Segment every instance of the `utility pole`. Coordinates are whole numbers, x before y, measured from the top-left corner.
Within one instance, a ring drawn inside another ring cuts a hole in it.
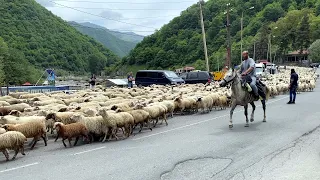
[[[226,24],[227,30],[227,57],[225,66],[228,66],[229,69],[231,65],[231,48],[230,35],[230,31],[229,26],[230,28],[229,12],[230,10],[229,9],[230,3],[228,3],[227,6],[227,26]]]
[[[242,58],[243,46],[243,15],[244,17],[243,13],[244,14],[242,10],[241,23],[241,50],[240,54],[241,52],[240,59],[240,64],[242,62]]]
[[[255,58],[256,54],[255,50],[256,52],[256,41],[254,41],[254,47],[253,58],[256,62]]]
[[[200,12],[201,25],[202,29],[203,40],[204,46],[205,59],[206,63],[206,68],[208,72],[210,72],[209,70],[209,66],[208,57],[207,50],[206,39],[204,25],[203,19],[202,6],[201,4],[205,2],[203,0],[199,0]]]

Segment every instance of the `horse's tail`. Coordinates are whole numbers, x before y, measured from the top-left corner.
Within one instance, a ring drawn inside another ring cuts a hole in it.
[[[269,86],[266,86],[266,100],[268,100],[271,94],[271,90]]]

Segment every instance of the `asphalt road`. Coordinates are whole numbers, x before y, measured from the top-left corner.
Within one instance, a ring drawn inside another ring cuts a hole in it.
[[[288,95],[282,95],[268,101],[267,108],[267,123],[262,123],[263,116],[261,102],[256,102],[258,106],[255,115],[255,121],[246,128],[242,107],[237,107],[234,117],[234,127],[231,131],[228,127],[229,110],[215,111],[208,114],[199,114],[187,116],[177,116],[168,121],[168,126],[163,125],[151,131],[145,130],[141,133],[124,140],[103,143],[83,144],[70,148],[64,148],[60,139],[56,143],[51,139],[46,148],[41,140],[32,151],[27,149],[26,156],[18,155],[15,161],[5,162],[4,156],[0,155],[0,179],[21,180],[50,180],[54,179],[81,180],[109,180],[113,179],[120,180],[154,180],[158,179],[173,180],[232,179],[236,180],[249,179],[255,180],[260,179],[320,179],[319,162],[320,145],[319,140],[320,130],[316,128],[320,126],[320,88],[316,88],[313,92],[306,92],[297,95],[296,105],[287,105]]]

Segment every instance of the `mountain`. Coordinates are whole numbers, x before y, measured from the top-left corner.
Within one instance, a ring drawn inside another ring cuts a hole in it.
[[[227,31],[225,26],[227,18],[227,3],[230,2],[230,26],[231,48],[231,58],[232,64],[238,64],[242,61],[240,44],[241,36],[241,15],[244,10],[243,31],[243,50],[249,50],[251,58],[253,55],[254,43],[256,48],[256,60],[267,58],[268,46],[268,37],[271,37],[272,57],[279,59],[290,50],[295,50],[308,47],[313,41],[320,38],[320,15],[320,0],[209,0],[202,5],[204,22],[209,60],[210,70],[216,70],[224,65],[226,57],[226,43]],[[180,68],[181,66],[192,65],[197,69],[205,70],[204,52],[201,27],[200,22],[200,9],[198,4],[194,4],[182,12],[180,16],[175,18],[155,33],[145,38],[132,50],[128,56],[123,58],[122,62],[122,66],[127,64],[136,66],[145,65],[149,68],[168,69]]]
[[[0,12],[1,16],[0,21],[0,36],[8,48],[9,54],[15,53],[19,53],[18,59],[27,59],[25,63],[37,69],[54,68],[57,70],[61,70],[74,73],[83,74],[87,72],[98,73],[104,70],[105,66],[110,66],[116,63],[120,60],[115,54],[94,39],[84,35],[71,26],[66,22],[49,11],[33,0],[1,0]],[[13,58],[15,56],[8,56]]]
[[[121,57],[123,57],[129,54],[129,53],[136,45],[139,42],[143,39],[143,36],[139,35],[136,34],[131,32],[127,33],[118,32],[114,31],[110,31],[109,29],[88,22],[82,23],[78,23],[72,21],[68,23],[78,30],[82,33],[87,35],[93,38],[104,45],[116,54]]]

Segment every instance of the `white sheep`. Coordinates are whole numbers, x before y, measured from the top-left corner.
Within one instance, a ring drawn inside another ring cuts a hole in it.
[[[15,152],[15,153],[12,159],[13,160],[14,160],[21,149],[21,155],[25,155],[24,150],[24,142],[28,140],[27,139],[21,132],[15,131],[10,131],[2,134],[0,134],[0,151],[5,155],[7,162],[9,159],[9,155],[8,150],[14,150]]]

